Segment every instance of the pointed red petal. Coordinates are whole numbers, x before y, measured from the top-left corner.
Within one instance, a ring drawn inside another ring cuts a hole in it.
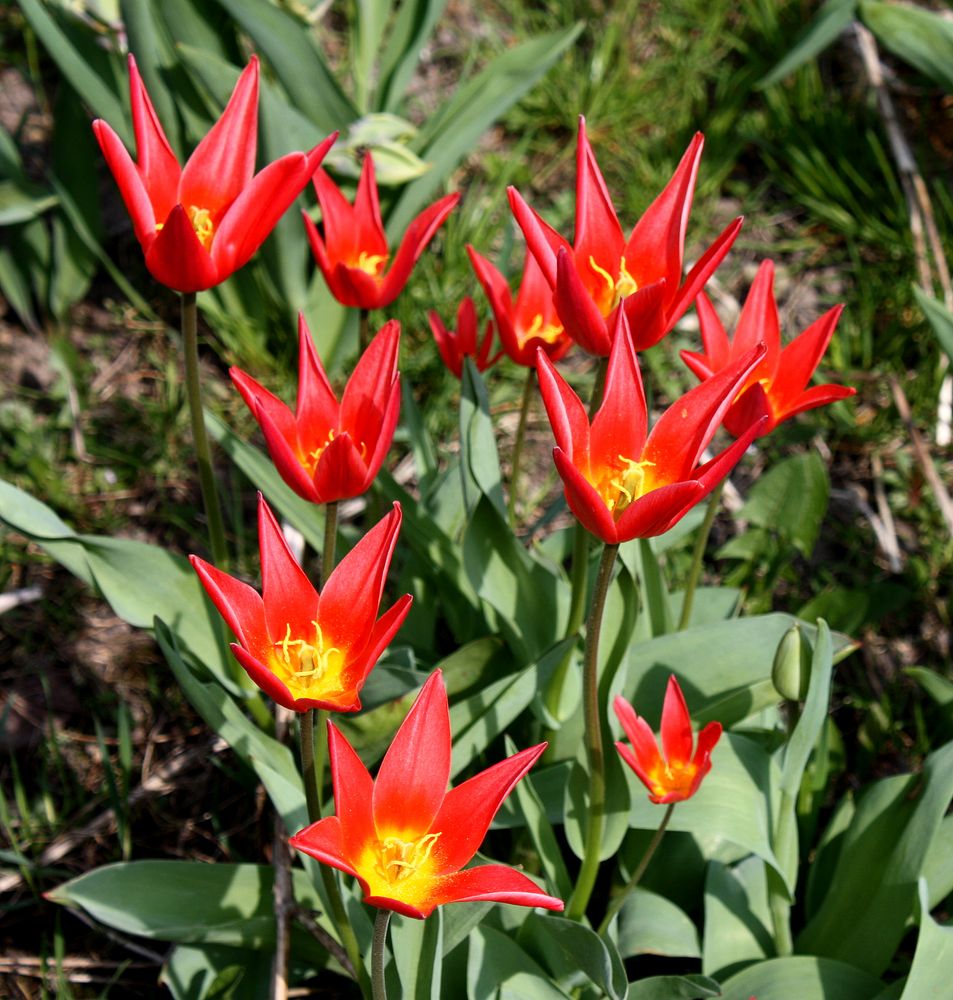
[[[537,906],[560,912],[564,907],[563,901],[549,895],[525,875],[508,866],[494,864],[474,867],[451,875],[446,875],[436,880],[431,894],[422,910],[422,916],[428,915],[436,906],[452,902],[483,901],[493,901],[533,907]]]
[[[298,436],[295,418],[289,408],[283,402],[262,386],[252,377],[234,365],[229,371],[230,377],[253,415],[257,416],[259,409],[266,413],[276,429],[285,439],[292,450],[298,448]]]
[[[511,210],[527,242],[530,251],[536,259],[551,289],[556,286],[556,255],[561,248],[569,252],[573,251],[571,245],[526,204],[519,192],[513,187],[508,187],[507,192]]]
[[[439,874],[457,871],[470,861],[481,844],[500,805],[547,747],[545,743],[518,753],[472,777],[448,792],[440,811],[434,820],[431,832],[440,834],[433,850],[433,857],[439,862]]]
[[[685,700],[679,684],[674,675],[669,678],[662,711],[660,736],[663,752],[666,762],[688,762],[692,759],[693,738],[690,718]]]
[[[412,595],[405,594],[377,620],[372,629],[367,644],[354,661],[346,668],[346,681],[358,691],[362,688],[370,672],[376,665],[382,654],[402,625],[413,603]]]
[[[755,438],[767,431],[768,418],[762,417],[747,427],[734,443],[708,462],[696,469],[693,475],[703,489],[700,499],[707,495],[716,485],[730,473]]]
[[[731,345],[724,327],[708,296],[703,291],[698,294],[695,304],[705,355],[689,355],[699,360],[704,360],[709,374],[703,375],[686,359],[690,352],[683,352],[682,357],[701,381],[713,372],[722,369],[728,362],[731,355]]]
[[[809,388],[797,396],[793,405],[778,415],[777,421],[786,420],[802,412],[848,398],[855,395],[857,389],[829,384]]]
[[[257,57],[253,56],[239,78],[223,114],[195,149],[182,171],[179,187],[179,201],[187,207],[193,206],[210,211],[214,224],[219,225],[223,214],[252,178],[254,172],[257,141],[259,66]]]
[[[357,226],[356,240],[358,247],[369,255],[388,255],[389,250],[381,216],[372,154],[368,151],[365,155],[355,197],[354,208],[354,216]]]
[[[327,732],[330,766],[334,790],[335,812],[340,824],[345,858],[358,858],[364,846],[376,840],[376,833],[372,811],[373,781],[367,769],[347,740],[333,724],[329,722]]]
[[[540,390],[557,445],[573,462],[589,464],[589,448],[590,426],[586,410],[576,394],[555,368],[540,348],[537,353],[537,368]]]
[[[665,312],[665,303],[667,296],[667,283],[664,278],[654,283],[643,287],[623,300],[621,306],[625,313],[631,332],[633,346],[636,351],[646,350],[661,341],[670,329]]]
[[[679,353],[682,360],[699,381],[703,381],[712,376],[713,372],[712,368],[708,365],[708,356],[703,354],[682,349]]]
[[[277,704],[292,711],[302,712],[317,706],[307,703],[301,704],[296,700],[287,687],[262,660],[270,657],[267,649],[260,652],[262,659],[237,644],[232,644],[231,649],[236,659],[254,683]]]
[[[134,58],[131,52],[127,58],[130,78],[130,99],[137,150],[137,168],[150,198],[156,220],[164,220],[178,201],[178,187],[181,171],[178,161],[168,142],[140,75]]]
[[[591,425],[589,458],[590,467],[597,468],[615,463],[620,456],[636,460],[640,457],[646,440],[647,424],[647,409],[638,361],[632,346],[628,327],[623,310],[618,310],[613,325],[613,344],[608,366],[602,403]]]
[[[289,627],[291,637],[296,639],[311,635],[318,608],[318,594],[295,559],[273,514],[263,497],[259,493],[258,523],[263,599],[267,625],[272,639],[277,641],[284,637]]]
[[[343,836],[340,823],[337,816],[330,816],[318,821],[291,837],[289,841],[292,847],[318,860],[353,876],[358,875],[347,859],[347,846]]]
[[[299,438],[308,451],[318,448],[327,441],[332,430],[337,431],[340,426],[340,407],[329,382],[303,314],[299,312],[298,323],[299,345],[298,393],[295,417]]]
[[[327,264],[326,278],[330,283],[329,272],[342,263],[349,265],[357,261],[362,248],[358,242],[359,224],[353,207],[323,169],[319,169],[313,174],[313,182],[321,209],[323,237],[322,247]],[[312,247],[324,271],[325,267],[312,239]],[[309,237],[317,236],[317,232],[312,223],[308,227]],[[375,252],[387,254],[386,242],[382,249],[378,245]],[[311,220],[306,216],[306,226]]]
[[[190,555],[189,560],[208,595],[233,633],[242,645],[256,650],[269,645],[269,640],[262,597],[252,587],[234,578],[194,555]]]
[[[318,605],[319,622],[329,642],[359,651],[366,645],[376,620],[387,574],[396,544],[402,518],[400,505],[395,502],[392,510],[375,525],[334,568],[321,592]]]
[[[321,236],[306,211],[301,211],[310,247],[321,272],[333,295],[340,301],[340,295],[336,283],[335,272],[336,268],[331,262]]]
[[[107,164],[117,183],[120,193],[131,219],[136,237],[145,250],[156,236],[156,219],[151,200],[140,173],[114,130],[105,121],[97,120],[91,125]]]
[[[145,258],[147,267],[152,275],[161,283],[180,292],[196,292],[211,288],[222,280],[215,264],[199,240],[185,211],[181,205],[176,205],[146,250]]]
[[[780,330],[778,313],[773,290],[774,268],[772,260],[764,260],[759,268],[741,312],[732,340],[731,350],[732,356],[737,357],[761,343],[765,344],[766,354],[758,369],[752,374],[753,378],[761,377],[761,373],[771,379],[775,374],[780,353]]]
[[[587,262],[591,257],[597,261],[610,262],[610,267],[617,267],[623,252],[625,240],[604,179],[600,171],[586,134],[584,117],[580,116],[578,129],[577,150],[576,214],[575,219],[574,250],[577,258]]]
[[[705,494],[703,487],[696,481],[674,483],[652,490],[629,505],[622,514],[616,526],[617,541],[623,542],[638,537],[652,537],[664,533],[687,513]]]
[[[743,217],[734,220],[705,252],[688,274],[669,306],[666,319],[669,329],[678,321],[691,304],[730,250],[743,224]]]
[[[441,672],[437,670],[428,679],[386,753],[376,779],[373,797],[374,820],[379,837],[395,836],[408,841],[418,838],[429,831],[446,795],[451,761],[451,741],[448,702]]]
[[[620,541],[615,522],[607,506],[599,494],[581,472],[561,449],[555,448],[553,454],[554,462],[564,485],[564,492],[568,504],[573,513],[586,529],[607,544],[615,544]]]
[[[843,309],[842,304],[830,310],[809,326],[782,350],[777,372],[771,387],[771,394],[786,410],[788,405],[795,402],[797,396],[807,385],[828,347]]]
[[[447,329],[437,311],[431,310],[427,314],[430,327],[442,361],[447,368],[459,379],[462,375],[462,356],[454,332]]]
[[[271,402],[280,402],[270,394],[253,397],[254,414],[264,436],[267,449],[274,465],[284,481],[299,495],[312,502],[319,503],[324,502],[316,490],[313,479],[303,465],[298,453],[298,446],[289,441],[288,435],[295,426],[289,411],[285,407],[286,415]]]
[[[606,320],[577,271],[576,262],[570,251],[559,250],[557,257],[557,276],[553,300],[559,319],[568,335],[582,348],[593,355],[603,357],[608,355],[611,349],[611,338]]]
[[[405,233],[391,267],[384,278],[377,307],[381,308],[387,306],[399,295],[407,281],[414,265],[439,228],[460,199],[460,193],[453,193],[442,198],[437,202],[422,211],[410,224]]]
[[[516,332],[514,308],[512,294],[507,281],[495,266],[468,244],[467,251],[471,264],[489,302],[497,327],[502,345],[508,356],[517,364],[530,365],[535,364],[535,348],[529,357],[520,342]],[[529,253],[526,259],[535,259]],[[552,296],[546,284],[547,293]]]
[[[392,404],[392,398],[397,388],[400,323],[390,319],[374,337],[360,358],[345,388],[341,402],[340,419],[341,430],[349,432],[368,464],[380,439],[386,439],[385,451],[389,448],[394,426],[390,426],[390,435],[384,418]]]

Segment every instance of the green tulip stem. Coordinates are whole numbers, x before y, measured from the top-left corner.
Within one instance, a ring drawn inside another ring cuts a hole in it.
[[[191,429],[198,467],[199,479],[208,529],[210,549],[215,566],[222,570],[227,569],[229,560],[222,514],[213,472],[210,447],[204,420],[199,372],[197,306],[196,292],[182,293],[181,312],[181,328],[183,343],[186,392],[189,406]]]
[[[598,688],[598,652],[603,613],[619,544],[605,544],[596,580],[586,631],[586,640],[583,668],[583,695],[586,745],[589,770],[589,810],[583,859],[576,885],[566,911],[570,919],[581,920],[585,913],[599,869],[599,858],[604,824],[606,787],[604,750]]]
[[[711,493],[703,522],[696,537],[689,574],[684,592],[683,601],[678,629],[680,631],[687,628],[691,617],[695,594],[700,577],[705,553],[713,522],[720,504],[724,488],[724,480],[722,480]]]
[[[323,739],[320,758],[316,757],[314,733],[316,719],[327,730],[327,711],[312,709],[298,715],[298,729],[299,749],[309,822],[314,823],[321,818],[321,777],[324,767],[323,760],[326,743]],[[360,948],[347,914],[335,872],[330,866],[321,863],[320,870],[331,917],[352,966],[353,973],[364,995],[368,995],[368,979]]]
[[[533,396],[535,381],[535,368],[529,366],[524,386],[521,401],[519,421],[513,448],[511,466],[510,486],[508,502],[508,514],[510,526],[515,532],[517,522],[516,511],[519,489],[519,477],[522,454],[529,411]]]
[[[321,590],[325,587],[335,564],[336,541],[338,518],[338,501],[333,501],[325,504],[325,515],[324,538],[321,567]]]
[[[362,308],[359,314],[359,344],[360,352],[362,355],[369,345],[371,340],[370,325],[370,310]]]
[[[372,1000],[386,1000],[387,996],[385,974],[385,963],[386,941],[391,915],[391,911],[383,908],[378,910],[375,922],[372,951]]]
[[[613,919],[621,909],[626,900],[639,884],[649,863],[661,842],[670,820],[676,803],[672,802],[668,805],[661,822],[632,876],[623,888],[612,901],[597,932],[600,936],[605,933]]]

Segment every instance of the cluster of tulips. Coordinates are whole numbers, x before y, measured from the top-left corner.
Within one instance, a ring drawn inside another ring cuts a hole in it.
[[[832,309],[782,349],[770,260],[761,265],[731,338],[702,289],[728,253],[742,223],[734,220],[683,276],[684,241],[704,139],[695,135],[671,179],[625,239],[581,120],[578,134],[575,234],[572,244],[549,225],[512,189],[510,205],[528,246],[516,298],[500,270],[471,246],[467,250],[494,317],[481,333],[473,299],[461,302],[454,331],[431,312],[433,334],[446,367],[460,378],[466,356],[482,371],[503,355],[535,372],[556,442],[553,456],[569,506],[582,528],[605,544],[586,633],[584,694],[592,792],[586,854],[568,916],[583,916],[598,866],[602,753],[594,670],[601,606],[619,544],[664,533],[721,484],[755,438],[801,411],[847,397],[853,389],[832,385],[806,387],[834,332],[840,309]],[[285,482],[306,501],[326,505],[330,535],[320,593],[301,569],[264,499],[258,506],[262,593],[195,555],[191,564],[235,637],[234,656],[254,682],[277,703],[301,715],[303,772],[312,772],[315,713],[357,711],[364,682],[410,610],[410,594],[378,614],[401,523],[398,503],[334,566],[336,503],[368,491],[389,450],[399,413],[399,325],[391,319],[366,344],[339,401],[302,316],[297,402],[295,411],[242,370],[232,369],[231,378],[259,424],[272,461]],[[426,246],[459,199],[455,193],[439,200],[414,219],[392,257],[382,226],[372,159],[366,155],[353,206],[319,165],[334,135],[304,153],[291,153],[255,173],[259,68],[252,58],[219,121],[180,168],[131,57],[129,64],[136,161],[103,120],[92,126],[130,214],[150,273],[188,299],[224,280],[247,261],[310,180],[322,210],[320,226],[304,217],[315,259],[337,300],[366,314],[392,304]],[[367,903],[422,919],[440,904],[466,900],[492,900],[560,910],[565,906],[518,870],[495,864],[468,868],[500,804],[545,749],[545,744],[521,751],[449,790],[451,739],[447,695],[439,669],[427,681],[373,778],[335,725],[326,726],[336,815],[320,818],[320,790],[308,789],[312,824],[290,838],[294,847],[360,880]],[[672,804],[695,794],[722,728],[709,723],[695,742],[684,696],[672,677],[662,713],[660,748],[649,725],[620,697],[613,706],[630,743],[617,745],[656,803]],[[694,303],[705,350],[681,355],[700,383],[671,404],[650,427],[637,352],[656,345]],[[585,404],[555,367],[573,344],[602,360],[594,399]],[[735,439],[722,450],[705,455],[721,426]],[[494,330],[503,349],[494,355]]]

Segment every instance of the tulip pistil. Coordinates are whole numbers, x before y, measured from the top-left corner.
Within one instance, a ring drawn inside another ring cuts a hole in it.
[[[276,648],[281,650],[281,657],[285,665],[289,667],[294,678],[303,680],[308,679],[321,680],[332,665],[332,656],[337,660],[342,654],[339,648],[326,645],[321,628],[316,621],[311,621],[315,629],[316,644],[312,644],[303,639],[292,639],[290,623],[286,624],[286,632],[284,638],[274,644]],[[296,663],[292,663],[291,650],[295,651]]]
[[[357,267],[363,271],[375,277],[379,275],[385,264],[388,259],[388,254],[381,255],[369,254],[365,251],[361,251],[357,263]]]
[[[537,313],[534,317],[531,325],[522,338],[524,344],[533,337],[535,337],[547,343],[552,344],[558,340],[563,331],[563,326],[551,323],[544,325],[542,315]]]
[[[399,882],[416,873],[429,859],[434,846],[440,836],[440,832],[428,834],[413,841],[405,841],[397,837],[386,837],[378,843],[378,857],[376,867],[377,874],[390,883]]]
[[[209,210],[191,204],[186,211],[197,236],[204,248],[208,250],[212,242],[214,234],[214,227]]]
[[[693,761],[675,761],[665,762],[663,766],[655,768],[649,775],[653,786],[651,790],[653,794],[660,798],[673,793],[683,793],[689,790],[699,768]]]
[[[609,304],[606,314],[612,310],[624,299],[638,290],[638,284],[628,271],[624,254],[620,259],[619,274],[615,278],[595,261],[594,257],[590,254],[589,261],[589,266],[608,284]]]
[[[610,511],[615,515],[619,515],[632,503],[648,491],[646,487],[646,469],[656,464],[650,461],[637,461],[618,455],[619,465],[613,465],[603,470],[603,474],[595,484]]]

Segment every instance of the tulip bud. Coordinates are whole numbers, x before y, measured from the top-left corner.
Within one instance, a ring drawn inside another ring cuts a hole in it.
[[[784,635],[775,654],[772,671],[772,682],[780,695],[790,701],[803,701],[807,694],[810,679],[812,652],[810,644],[803,635],[799,624],[794,624]]]

